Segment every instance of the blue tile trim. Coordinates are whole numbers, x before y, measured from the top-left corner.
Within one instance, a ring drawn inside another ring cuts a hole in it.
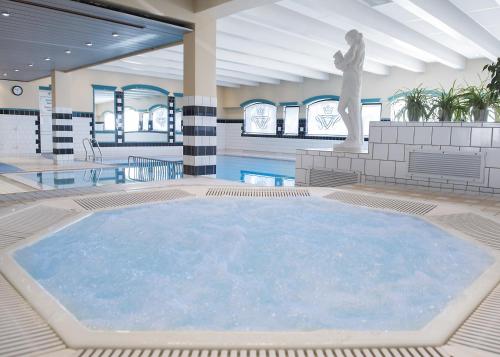
[[[269,100],[263,99],[250,99],[252,100],[248,100],[240,104],[240,107],[243,108],[249,105],[259,103],[268,104],[276,106],[277,105],[273,102]]]
[[[102,85],[92,84],[92,88],[95,90],[108,91],[115,91],[117,87],[116,86],[112,86]]]
[[[311,104],[315,102],[326,100],[330,100],[339,101],[340,99],[340,97],[335,95],[317,95],[319,96],[314,96],[307,99],[303,101],[303,105],[307,105]]]
[[[164,94],[168,96],[169,92],[168,90],[155,86],[151,85],[139,84],[130,84],[132,85],[127,85],[122,87],[122,91],[124,91],[134,89],[147,89],[156,91]]]

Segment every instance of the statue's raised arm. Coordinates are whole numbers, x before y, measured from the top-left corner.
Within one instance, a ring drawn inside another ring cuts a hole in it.
[[[346,148],[359,150],[363,144],[363,133],[361,115],[361,86],[363,66],[365,54],[365,46],[362,34],[356,30],[351,30],[346,34],[345,38],[350,47],[344,56],[339,50],[334,55],[334,61],[335,67],[343,72],[343,77],[341,93],[338,110],[348,130],[348,134],[344,143],[337,146],[338,149]]]

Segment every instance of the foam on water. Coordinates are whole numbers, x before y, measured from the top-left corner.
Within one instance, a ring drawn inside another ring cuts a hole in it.
[[[304,330],[327,329],[377,330],[409,330],[421,328],[443,309],[448,302],[478,277],[493,261],[492,257],[474,244],[454,237],[419,218],[359,208],[320,198],[240,200],[196,199],[97,213],[15,253],[15,259],[46,289],[87,326],[97,329],[160,330]]]

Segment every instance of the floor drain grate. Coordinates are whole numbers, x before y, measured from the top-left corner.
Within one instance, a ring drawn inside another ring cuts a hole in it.
[[[10,283],[0,273],[0,298],[3,308],[0,308],[0,337],[0,356],[8,357],[22,357],[38,355],[44,355],[48,356],[66,348],[63,342],[43,319],[36,313]]]
[[[500,224],[491,220],[472,213],[463,213],[459,214],[444,215],[433,217],[433,220],[465,234],[495,249],[500,250]]]
[[[294,197],[307,197],[311,195],[307,189],[281,188],[251,188],[229,187],[217,187],[215,188],[209,188],[205,196],[218,197],[250,197],[271,198]]]
[[[377,357],[391,357],[400,356],[423,357],[453,357],[441,348],[431,347],[400,347],[396,348],[388,347],[386,348],[349,348],[327,349],[265,349],[261,348],[245,350],[246,349],[207,349],[195,350],[174,349],[170,350],[152,349],[147,350],[133,349],[128,350],[108,349],[93,349],[79,350],[76,356],[80,357],[125,356],[158,357],[352,357],[356,356]],[[125,350],[126,354],[122,354]]]
[[[376,197],[368,195],[343,192],[334,192],[324,197],[345,203],[357,205],[373,208],[386,209],[403,213],[419,215],[424,215],[426,214],[436,207],[437,205],[413,201]]]
[[[4,248],[28,237],[59,222],[64,219],[74,215],[71,211],[59,209],[47,206],[37,206],[9,214],[0,218],[0,249]]]
[[[463,324],[452,337],[449,344],[456,345],[460,345],[489,352],[493,355],[500,355],[500,334],[497,332],[500,331],[500,285],[498,285],[480,305],[475,311]]]
[[[167,190],[163,191],[150,191],[144,192],[122,193],[110,194],[93,197],[78,199],[73,200],[86,210],[97,210],[118,207],[143,204],[146,203],[166,201],[192,196],[192,195],[185,191],[181,190]]]

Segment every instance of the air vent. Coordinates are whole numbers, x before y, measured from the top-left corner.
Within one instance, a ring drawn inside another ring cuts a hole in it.
[[[338,186],[355,184],[359,182],[359,178],[358,174],[354,173],[339,171],[316,170],[312,169],[314,170],[310,170],[310,176],[309,185],[313,187],[336,187]]]
[[[408,173],[409,177],[426,178],[451,179],[466,182],[482,182],[484,169],[484,154],[475,152],[466,152],[426,151],[417,151],[409,151],[409,158]]]
[[[413,201],[394,199],[390,199],[361,194],[357,194],[346,192],[339,192],[341,191],[328,194],[325,198],[333,199],[344,203],[363,206],[373,208],[390,210],[403,213],[418,215],[424,215],[426,214],[436,207],[436,205]]]
[[[268,198],[298,197],[306,197],[310,196],[309,191],[305,189],[285,188],[260,188],[226,187],[214,187],[216,188],[211,188],[207,191],[206,196],[217,197],[245,197]]]
[[[143,192],[123,193],[103,195],[99,196],[80,199],[75,199],[74,201],[86,210],[96,210],[113,208],[118,207],[143,204],[147,203],[158,202],[177,199],[192,196],[192,195],[185,191],[179,190],[167,190],[165,191],[153,191]]]

